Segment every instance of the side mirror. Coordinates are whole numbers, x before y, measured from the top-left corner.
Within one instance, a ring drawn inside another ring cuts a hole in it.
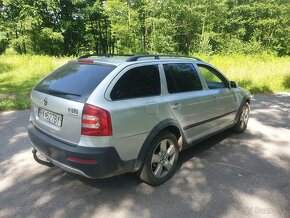
[[[237,88],[238,86],[238,84],[236,82],[232,81],[230,81],[230,87],[233,88]]]

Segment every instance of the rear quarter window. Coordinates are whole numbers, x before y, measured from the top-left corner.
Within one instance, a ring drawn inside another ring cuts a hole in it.
[[[101,82],[115,67],[110,65],[90,64],[80,64],[76,61],[72,61],[59,68],[50,74],[42,80],[36,85],[34,89],[38,91],[59,97],[80,102],[85,102],[89,96],[93,91]]]

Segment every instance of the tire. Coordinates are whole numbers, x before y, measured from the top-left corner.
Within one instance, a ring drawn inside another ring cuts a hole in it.
[[[152,143],[147,152],[145,160],[143,166],[137,175],[141,180],[148,184],[152,186],[156,186],[161,184],[167,181],[174,173],[176,169],[179,155],[178,143],[175,135],[170,132],[162,132],[154,139]]]
[[[237,122],[233,128],[233,131],[236,133],[242,133],[247,129],[248,119],[249,121],[250,106],[248,102],[246,102],[241,109],[239,113],[240,113],[238,117],[238,118]]]

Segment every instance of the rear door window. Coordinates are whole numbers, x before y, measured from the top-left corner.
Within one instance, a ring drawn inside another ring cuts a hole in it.
[[[59,97],[80,102],[85,102],[89,96],[93,91],[100,83],[116,66],[105,65],[91,64],[79,64],[78,62],[72,61],[59,68],[52,73],[46,77],[36,85],[35,90]]]
[[[168,91],[169,93],[173,93],[186,92],[191,91],[202,90],[202,85],[198,75],[193,65],[189,63],[174,63],[172,64],[165,64],[163,65],[165,73],[167,83]]]
[[[158,65],[149,65],[147,66],[136,67],[127,71],[118,81],[115,85],[110,95],[112,100],[119,100],[135,98],[144,97],[155,96],[160,95],[161,91],[160,82],[160,77],[159,72]]]

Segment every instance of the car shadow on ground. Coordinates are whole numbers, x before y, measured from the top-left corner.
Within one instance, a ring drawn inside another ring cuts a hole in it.
[[[180,216],[189,217],[195,216],[200,217],[242,215],[250,210],[253,214],[251,206],[256,204],[256,208],[260,208],[286,210],[289,202],[289,172],[272,164],[266,159],[259,156],[256,151],[250,149],[245,145],[238,143],[239,138],[235,138],[231,133],[225,132],[209,139],[183,152],[180,159],[180,167],[172,179],[159,187],[151,187],[141,182],[131,174],[127,174],[111,178],[99,180],[92,180],[79,176],[67,173],[57,168],[42,168],[41,172],[25,178],[18,178],[10,188],[2,191],[1,195],[5,202],[1,201],[1,210],[9,217],[34,215],[39,218],[44,212],[48,217],[55,216],[84,217],[109,215],[115,217],[119,216],[160,217],[176,217]],[[261,203],[247,203],[253,199]],[[246,137],[254,138],[256,136],[250,134]],[[279,183],[273,182],[280,179]],[[280,202],[274,202],[277,198]]]
[[[231,131],[226,131],[222,133],[221,133],[202,142],[194,145],[186,150],[181,152],[179,157],[177,169],[176,171],[180,170],[182,168],[183,164],[210,148],[226,138],[233,134]],[[104,185],[107,186],[109,182],[110,183],[111,183],[114,188],[114,183],[117,187],[118,186],[129,179],[132,180],[136,180],[131,182],[129,186],[133,184],[137,185],[143,183],[143,182],[138,179],[134,174],[128,173],[124,175],[114,176],[116,177],[114,177],[96,180],[88,179],[84,177],[76,175],[75,176],[81,181],[87,185],[94,187],[100,188]]]
[[[290,200],[290,142],[283,135],[289,133],[287,126],[283,127],[283,122],[290,122],[289,117],[279,117],[285,115],[281,112],[277,114],[272,102],[277,100],[277,105],[281,104],[279,95],[276,99],[267,100],[259,97],[253,101],[253,115],[250,121],[248,130],[243,134],[234,134],[230,131],[226,131],[208,139],[182,152],[180,156],[179,167],[173,177],[163,185],[156,187],[149,186],[136,179],[132,173],[101,180],[93,180],[68,173],[58,168],[49,168],[39,165],[32,160],[30,143],[22,138],[15,138],[10,145],[21,144],[22,148],[16,153],[9,151],[5,157],[4,150],[0,148],[0,173],[2,177],[0,183],[0,217],[105,217],[232,217],[268,215],[274,217],[282,217],[290,214],[289,204]],[[264,120],[266,115],[277,125],[272,127],[268,120]],[[290,106],[287,102],[285,106],[281,105],[282,111]],[[285,101],[290,100],[289,96]],[[269,113],[270,109],[274,114]],[[264,111],[265,106],[268,110]]]

